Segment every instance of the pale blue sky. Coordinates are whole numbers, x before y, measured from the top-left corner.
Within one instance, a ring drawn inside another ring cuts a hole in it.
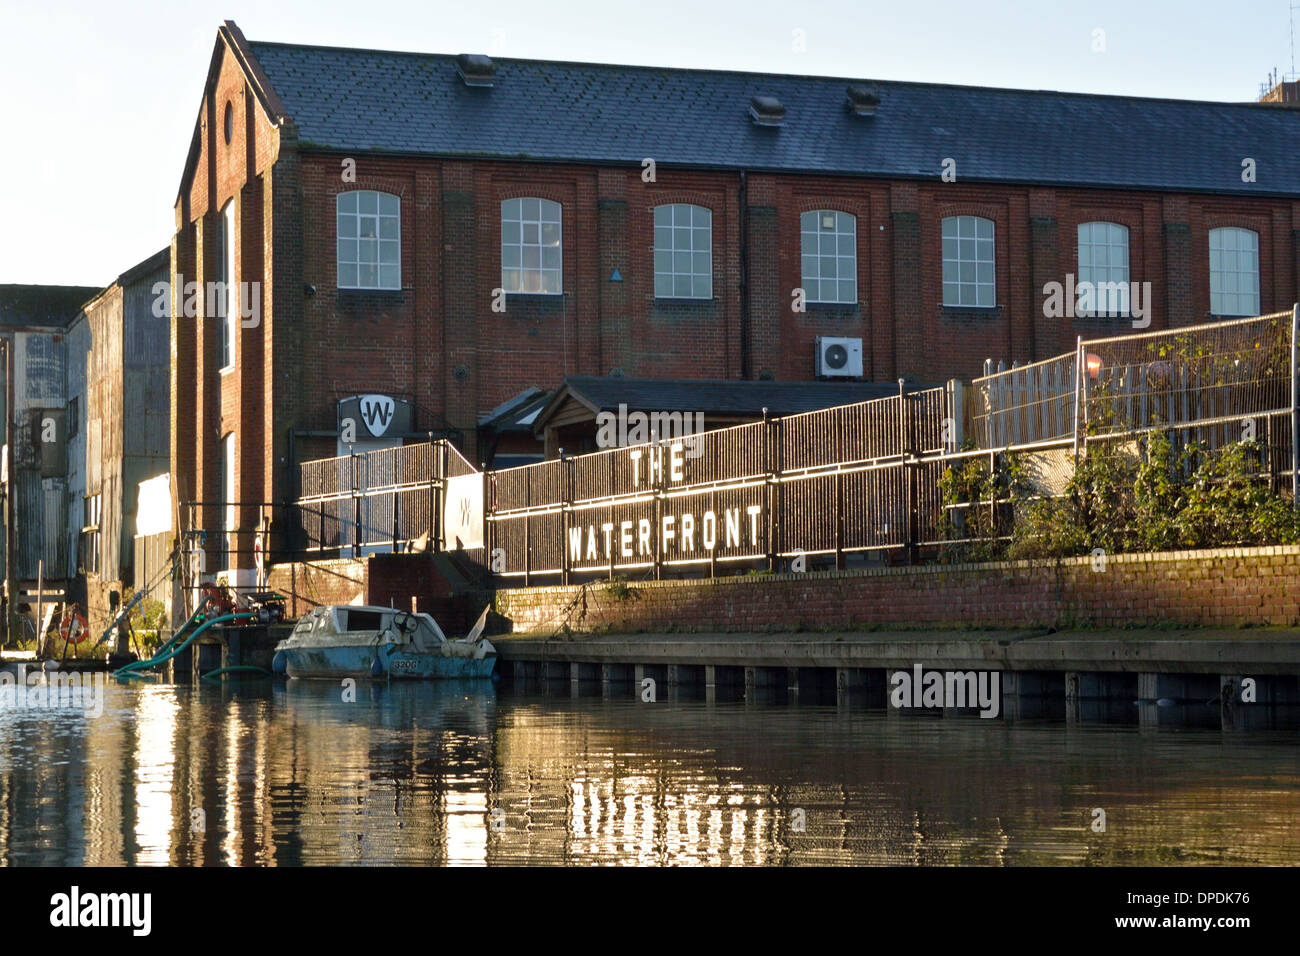
[[[1289,0],[1096,0],[1084,3],[1035,0],[829,0],[812,4],[761,0],[460,0],[274,0],[270,2],[21,2],[0,0],[0,173],[6,213],[0,235],[0,281],[100,285],[170,242],[176,191],[218,25],[233,18],[249,39],[436,52],[493,52],[504,56],[712,68],[1235,101],[1254,99],[1269,70],[1290,71]],[[1105,52],[1093,52],[1093,31],[1104,30]],[[795,52],[795,30],[803,31],[805,51]]]

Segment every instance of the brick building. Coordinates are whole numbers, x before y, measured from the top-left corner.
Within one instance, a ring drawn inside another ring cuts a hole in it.
[[[1050,318],[1044,312],[1048,282],[1151,283],[1144,319],[1152,330],[1288,307],[1300,294],[1300,170],[1289,153],[1300,138],[1300,113],[1283,105],[1209,103],[853,80],[398,53],[249,42],[230,21],[220,27],[175,210],[172,337],[174,357],[171,465],[181,499],[275,503],[293,495],[297,461],[339,453],[342,402],[394,415],[400,427],[359,432],[358,441],[391,442],[432,432],[456,437],[473,460],[484,415],[532,389],[554,390],[565,377],[813,380],[819,336],[859,341],[865,382],[934,381],[977,374],[985,357],[1025,361],[1067,351],[1078,334],[1132,331],[1130,318]],[[253,507],[202,509],[203,527],[242,529],[228,543],[248,552],[258,517]],[[241,291],[222,304],[206,285],[223,278]]]

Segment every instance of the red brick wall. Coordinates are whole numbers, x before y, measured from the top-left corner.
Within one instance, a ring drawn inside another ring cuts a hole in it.
[[[378,390],[414,401],[418,429],[457,429],[472,461],[477,417],[528,386],[553,388],[565,374],[662,377],[811,379],[817,335],[862,337],[866,379],[886,382],[902,375],[927,385],[980,373],[984,358],[1031,361],[1069,350],[1076,336],[1131,331],[1126,321],[1043,318],[1042,285],[1077,271],[1076,227],[1082,221],[1107,218],[1129,226],[1131,279],[1152,284],[1152,330],[1202,321],[1209,311],[1208,229],[1241,224],[1260,233],[1261,308],[1280,311],[1300,296],[1300,201],[968,183],[964,179],[911,181],[756,173],[743,178],[737,171],[686,170],[660,163],[653,183],[644,182],[639,161],[619,167],[357,155],[355,182],[342,182],[342,156],[297,149],[293,126],[273,127],[232,57],[224,52],[200,113],[199,154],[178,206],[175,267],[202,281],[215,270],[218,210],[233,196],[239,208],[238,279],[265,282],[261,327],[240,330],[236,371],[217,374],[218,321],[173,329],[177,353],[174,466],[186,496],[216,497],[216,442],[225,430],[238,432],[238,488],[247,499],[280,500],[293,495],[292,462],[335,453],[329,438],[302,438],[290,454],[288,434],[295,429],[333,430],[339,397]],[[340,294],[336,287],[335,198],[340,189],[379,189],[402,197],[402,291]],[[500,283],[499,202],[519,195],[551,198],[563,204],[563,297],[509,296],[505,314],[492,310],[492,292]],[[653,293],[653,208],[669,202],[692,202],[712,209],[714,299],[703,303],[656,300]],[[791,311],[791,291],[801,285],[799,214],[822,207],[857,215],[858,304]],[[941,219],[960,214],[979,214],[995,221],[997,308],[956,310],[942,306]],[[234,136],[224,144],[225,104],[234,109]]]
[[[363,560],[343,559],[333,559],[306,563],[273,565],[268,575],[268,587],[286,597],[286,613],[295,619],[313,606],[354,603],[359,595],[364,602],[368,584],[367,564]]]
[[[496,608],[516,629],[556,631],[566,622],[577,631],[656,632],[731,632],[804,631],[934,627],[1023,628],[1087,626],[1118,628],[1166,625],[1234,627],[1245,626],[1296,626],[1300,621],[1300,546],[1111,556],[1101,572],[1093,571],[1091,558],[1069,559],[1059,566],[1022,562],[720,578],[714,581],[630,582],[626,598],[615,595],[602,581],[589,585],[581,597],[577,586],[498,590]],[[576,602],[578,610],[566,617],[565,609]]]
[[[376,554],[362,559],[334,559],[309,563],[283,564],[272,567],[268,577],[269,587],[286,597],[286,614],[295,618],[314,606],[360,602],[374,606],[410,609],[412,597],[417,599],[417,610],[431,613],[450,637],[467,631],[487,601],[483,594],[456,594],[451,584],[440,574],[434,561],[426,555]]]

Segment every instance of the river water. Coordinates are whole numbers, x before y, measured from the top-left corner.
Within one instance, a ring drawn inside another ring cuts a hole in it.
[[[0,862],[6,865],[229,864],[667,864],[691,865],[924,864],[1294,864],[1300,861],[1300,738],[1294,730],[1224,733],[1216,729],[1142,728],[1136,720],[1106,723],[885,716],[885,712],[825,705],[664,700],[643,704],[630,685],[608,696],[520,690],[486,681],[359,686],[353,702],[334,683],[251,681],[196,686],[109,686],[101,716],[70,708],[0,709]]]

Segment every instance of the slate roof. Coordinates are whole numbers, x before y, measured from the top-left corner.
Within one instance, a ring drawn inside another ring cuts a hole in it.
[[[0,326],[9,327],[32,326],[67,328],[82,311],[82,305],[102,291],[97,287],[18,284],[0,284]]]
[[[538,417],[535,427],[541,428],[552,412],[569,396],[598,411],[615,411],[624,403],[629,411],[700,412],[707,416],[760,418],[765,407],[771,416],[782,416],[864,401],[898,394],[897,383],[770,381],[733,380],[631,379],[627,378],[572,376],[567,378]],[[919,386],[907,385],[908,392],[917,390]]]
[[[457,76],[454,56],[250,42],[249,47],[307,148],[636,165],[649,156],[662,165],[938,179],[944,157],[955,159],[958,180],[1300,196],[1300,110],[1249,103],[1219,103],[868,80],[509,59],[499,59],[493,88],[469,88]],[[783,127],[761,128],[749,119],[749,102],[754,95],[776,96],[787,109]],[[880,97],[877,116],[856,117],[845,108],[846,85],[866,82]],[[1242,183],[1242,159],[1257,161],[1257,183]]]
[[[531,433],[533,420],[551,398],[552,393],[530,386],[490,411],[479,416],[478,424],[479,428],[490,428],[499,432],[513,431]]]

